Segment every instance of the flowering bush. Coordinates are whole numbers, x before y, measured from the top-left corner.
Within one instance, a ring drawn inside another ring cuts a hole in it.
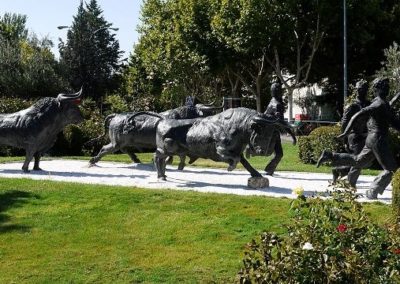
[[[238,282],[243,283],[400,283],[400,224],[383,228],[373,223],[363,209],[362,205],[357,201],[354,193],[347,189],[331,192],[331,198],[323,199],[319,197],[313,198],[306,198],[302,195],[292,202],[290,210],[293,215],[292,224],[287,228],[288,232],[284,237],[273,233],[265,232],[261,235],[260,242],[253,241],[247,245],[243,262],[243,267],[238,274]]]
[[[299,196],[303,195],[304,193],[304,188],[301,186],[297,186],[299,187],[295,187],[292,191],[292,194]]]

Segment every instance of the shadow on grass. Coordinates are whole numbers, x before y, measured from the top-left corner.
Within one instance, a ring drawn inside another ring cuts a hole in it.
[[[10,215],[6,214],[5,212],[14,207],[20,207],[27,202],[29,198],[39,198],[38,196],[28,192],[16,190],[13,190],[1,193],[0,194],[0,234],[9,232],[14,231],[19,231],[24,232],[29,231],[30,227],[23,225],[11,224],[9,223],[11,219]]]

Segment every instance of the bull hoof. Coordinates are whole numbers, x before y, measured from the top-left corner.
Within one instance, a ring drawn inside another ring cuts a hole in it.
[[[236,168],[236,164],[231,164],[233,165],[229,165],[227,169],[227,171],[232,171]]]
[[[30,172],[29,169],[24,169],[23,167],[22,171],[25,173],[29,173]]]
[[[264,177],[260,176],[262,177],[251,177],[248,179],[248,183],[247,185],[248,187],[253,189],[268,188],[269,186],[269,182],[268,178]]]
[[[39,167],[34,167],[33,170],[36,171],[44,171]]]
[[[166,176],[165,176],[158,177],[158,180],[162,181],[166,181],[166,179],[167,181]]]

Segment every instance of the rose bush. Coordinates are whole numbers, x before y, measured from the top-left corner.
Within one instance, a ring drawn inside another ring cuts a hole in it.
[[[262,234],[259,241],[254,240],[247,245],[243,262],[243,267],[237,277],[238,282],[243,283],[400,283],[400,228],[399,224],[383,227],[374,224],[364,210],[362,204],[356,201],[356,195],[349,189],[337,189],[330,193],[330,198],[315,197],[307,198],[301,195],[291,203],[292,224],[287,227],[287,233],[283,236],[268,232]]]

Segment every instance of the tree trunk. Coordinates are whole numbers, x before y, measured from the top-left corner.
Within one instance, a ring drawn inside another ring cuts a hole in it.
[[[288,91],[288,120],[289,122],[293,120],[293,95],[294,89],[290,88],[286,91]]]
[[[263,112],[262,107],[261,90],[262,83],[261,80],[261,76],[260,74],[257,78],[256,83],[256,103],[257,111],[259,112]]]

